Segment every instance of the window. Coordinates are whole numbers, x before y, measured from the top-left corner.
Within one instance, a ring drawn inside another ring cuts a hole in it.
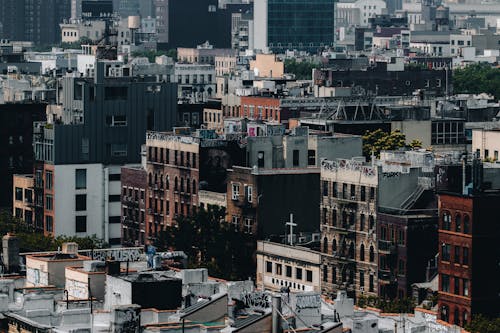
[[[123,127],[127,126],[127,117],[124,115],[116,115],[112,116],[106,116],[106,125],[112,127]]]
[[[78,189],[86,189],[87,185],[86,182],[86,178],[87,172],[86,174],[86,169],[76,169],[75,172],[75,188]]]
[[[364,272],[365,271],[360,271],[359,274],[359,283],[360,289],[364,288],[365,283]]]
[[[266,261],[266,272],[268,273],[272,273],[272,262],[268,261]]]
[[[337,184],[338,183],[334,182],[332,184],[332,195],[333,197],[337,197],[338,193],[337,186]]]
[[[313,280],[313,272],[310,270],[306,270],[306,281],[308,282],[312,282]]]
[[[22,201],[23,199],[23,189],[18,187],[16,187],[15,190],[15,200],[18,201]]]
[[[118,144],[111,144],[111,156],[116,157],[123,157],[127,156],[127,144],[125,143],[122,143]]]
[[[253,187],[251,185],[247,185],[246,188],[246,198],[249,203],[252,203],[253,199],[252,200],[253,191]]]
[[[405,234],[403,229],[398,229],[398,240],[397,238],[398,244],[403,245],[405,244]]]
[[[308,165],[311,166],[315,166],[316,164],[316,151],[314,150],[308,150]]]
[[[46,195],[45,200],[45,209],[49,211],[52,211],[53,209],[53,196],[51,195]]]
[[[327,265],[323,265],[323,281],[326,282],[328,281],[328,267]]]
[[[351,200],[355,200],[356,198],[355,185],[353,184],[351,184],[350,188],[350,192]]]
[[[463,233],[467,234],[469,233],[470,225],[469,221],[469,217],[468,215],[464,215],[463,220]]]
[[[371,215],[369,217],[369,229],[372,230],[375,228],[375,222],[374,217],[375,216]]]
[[[252,233],[253,225],[253,219],[249,218],[246,218],[245,221],[245,226],[244,224],[245,232],[248,233]]]
[[[15,217],[20,218],[18,219],[22,219],[23,217],[23,210],[20,208],[15,208]]]
[[[469,249],[466,247],[463,248],[462,263],[464,265],[469,265]]]
[[[453,293],[457,295],[460,295],[460,278],[456,277],[453,278],[454,282],[454,288]]]
[[[299,150],[293,150],[293,166],[295,167],[299,166]]]
[[[108,201],[111,202],[119,202],[120,200],[120,195],[109,195],[108,197]]]
[[[374,187],[370,187],[370,200],[374,200],[375,196],[375,189]]]
[[[296,268],[295,271],[295,278],[298,280],[302,280],[302,269],[300,268]]]
[[[109,219],[109,223],[112,224],[117,224],[121,223],[120,216],[110,216]]]
[[[365,214],[360,214],[360,231],[364,231],[365,227]]]
[[[280,264],[275,264],[275,274],[278,275],[282,275],[282,265]]]
[[[369,290],[370,292],[374,292],[374,277],[371,273],[369,277]]]
[[[45,188],[49,190],[51,190],[53,186],[53,175],[51,171],[46,171],[46,175],[45,173],[46,179]]]
[[[239,195],[240,185],[237,183],[233,183],[232,186],[232,200],[239,200]]]
[[[451,216],[449,212],[443,212],[442,219],[442,229],[445,230],[450,230],[451,228]]]
[[[445,274],[442,274],[441,277],[441,291],[445,292],[449,292],[450,288],[450,276]]]
[[[441,257],[442,261],[450,261],[450,244],[443,243],[441,246]]]
[[[78,233],[82,232],[83,233],[87,232],[87,217],[85,216],[76,216],[76,232]]]
[[[261,167],[263,167],[261,168],[265,167],[264,151],[259,151],[257,155],[258,162],[257,160],[258,165],[256,166]]]
[[[285,268],[286,277],[287,277],[291,278],[292,276],[292,267],[288,265],[286,265]]]
[[[85,211],[87,207],[86,194],[79,194],[75,196],[75,210],[78,211]]]
[[[462,282],[462,295],[465,296],[469,296],[469,280],[467,279],[463,279]]]
[[[494,160],[497,161],[498,159],[498,151],[495,150],[494,153]]]
[[[328,196],[328,181],[323,181],[323,188],[322,188],[323,190],[322,193],[323,191],[322,195],[324,196]]]
[[[361,244],[360,247],[360,261],[365,261],[365,249],[364,244]]]
[[[45,216],[45,227],[47,232],[53,232],[53,217],[51,216]]]
[[[121,179],[121,174],[110,174],[109,177],[109,181],[120,181]]]
[[[365,186],[361,186],[360,195],[360,199],[361,201],[365,201],[366,199],[366,188]]]
[[[485,149],[484,153],[484,157],[487,158],[489,157],[489,150],[487,149]]]
[[[370,262],[374,262],[375,258],[374,247],[372,246],[370,246],[369,255],[369,260]]]
[[[454,263],[460,263],[460,248],[459,246],[455,246],[454,249]]]

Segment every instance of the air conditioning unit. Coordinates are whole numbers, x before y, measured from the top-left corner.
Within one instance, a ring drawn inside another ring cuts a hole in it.
[[[359,290],[362,292],[364,292],[364,286],[360,286]]]
[[[356,200],[356,197],[355,196],[351,196],[351,200]]]

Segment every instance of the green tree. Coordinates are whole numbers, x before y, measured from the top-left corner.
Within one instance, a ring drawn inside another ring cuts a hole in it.
[[[412,148],[422,148],[423,145],[421,140],[420,140],[415,139],[411,141],[409,145]]]
[[[312,70],[315,68],[319,68],[322,66],[319,64],[306,61],[298,62],[294,59],[285,59],[285,73],[291,74],[295,74],[296,79],[301,80],[311,80],[312,76]]]
[[[483,315],[479,314],[477,315],[473,315],[471,322],[464,326],[466,330],[472,333],[496,333],[500,332],[500,317],[493,318],[489,318]]]
[[[19,239],[21,252],[54,251],[62,247],[62,244],[66,242],[75,242],[79,245],[79,249],[95,249],[107,247],[106,243],[95,236],[79,237],[60,236],[55,238],[46,236],[43,234],[35,231],[33,227],[16,218],[10,213],[7,211],[0,211],[0,236],[10,233],[15,234]]]
[[[387,133],[380,129],[371,132],[367,131],[363,137],[363,153],[365,157],[370,158],[372,153],[377,157],[379,156],[382,150],[395,150],[402,147],[405,147],[405,135],[398,130],[394,131],[390,133]]]
[[[488,64],[480,63],[476,64],[470,65],[462,69],[456,69],[453,73],[453,85],[454,93],[469,93],[473,94],[484,93],[488,93],[494,96],[497,100],[500,99],[500,68],[495,68]]]
[[[89,38],[85,36],[82,36],[78,41],[69,43],[65,42],[62,42],[60,45],[61,48],[66,49],[81,49],[81,45],[94,44],[94,42]]]
[[[245,279],[254,275],[255,268],[253,257],[255,250],[255,240],[253,236],[232,230],[230,225],[224,221],[225,215],[225,209],[215,206],[210,206],[206,209],[200,209],[189,217],[179,217],[175,226],[167,227],[165,231],[160,233],[160,237],[155,244],[160,250],[166,250],[171,248],[183,251],[189,256],[189,267],[207,267],[210,275],[216,277],[229,280]]]

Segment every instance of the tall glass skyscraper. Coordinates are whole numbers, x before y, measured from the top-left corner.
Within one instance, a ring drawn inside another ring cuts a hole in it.
[[[334,0],[254,0],[254,16],[255,26],[254,30],[255,46],[258,50],[268,48],[273,51],[283,51],[287,49],[308,50],[306,51],[315,52],[321,47],[333,45],[334,41],[334,22],[335,12]]]

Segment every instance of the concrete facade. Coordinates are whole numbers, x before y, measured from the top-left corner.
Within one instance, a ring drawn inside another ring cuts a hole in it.
[[[257,278],[256,282],[257,286],[267,290],[278,291],[284,287],[289,287],[291,292],[310,291],[321,292],[321,253],[302,247],[286,245],[264,241],[257,241]]]

